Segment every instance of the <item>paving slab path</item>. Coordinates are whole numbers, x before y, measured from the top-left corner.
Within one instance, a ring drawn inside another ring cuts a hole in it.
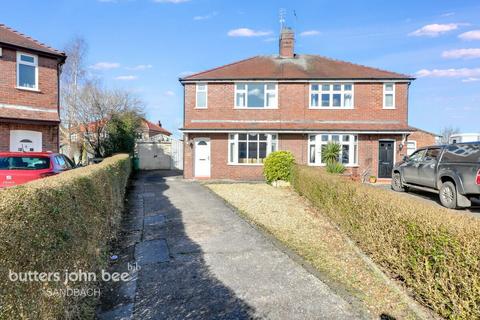
[[[129,194],[129,211],[123,222],[121,240],[118,249],[119,260],[112,266],[112,271],[129,271],[132,276],[132,281],[110,285],[102,291],[102,304],[97,313],[100,320],[124,319],[333,319],[367,319],[366,312],[346,298],[341,296],[304,268],[264,235],[245,221],[219,198],[199,183],[184,180],[169,171],[152,171],[137,174]]]

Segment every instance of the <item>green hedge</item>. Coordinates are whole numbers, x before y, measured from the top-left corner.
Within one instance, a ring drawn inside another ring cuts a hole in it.
[[[63,173],[57,176],[39,180],[20,186],[0,191],[0,319],[88,319],[94,317],[95,298],[64,297],[60,295],[51,295],[58,289],[75,288],[79,289],[94,288],[99,284],[86,282],[65,284],[57,281],[43,282],[13,282],[9,280],[9,270],[16,272],[36,271],[41,272],[61,272],[62,278],[64,269],[72,271],[80,270],[97,272],[106,262],[106,249],[108,241],[112,239],[120,222],[126,186],[131,170],[131,162],[128,155],[117,155],[106,159],[101,163]]]
[[[269,183],[280,180],[289,181],[291,176],[291,172],[295,161],[295,159],[292,153],[288,151],[276,151],[269,154],[265,160],[264,165],[263,172],[267,182]]]
[[[415,199],[410,199],[389,191],[362,184],[309,167],[295,166],[292,176],[292,184],[296,191],[307,198],[322,212],[326,214],[346,232],[369,255],[394,278],[403,282],[420,302],[434,310],[443,317],[451,319],[480,319],[480,220],[458,212],[449,211]]]

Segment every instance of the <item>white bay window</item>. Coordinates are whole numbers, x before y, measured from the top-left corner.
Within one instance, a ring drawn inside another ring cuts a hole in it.
[[[350,109],[354,107],[353,83],[311,83],[310,86],[310,108],[319,108],[332,109],[341,108]]]
[[[233,133],[229,134],[228,153],[228,160],[229,164],[262,164],[267,156],[272,152],[277,150],[277,134],[257,133]]]
[[[342,147],[339,156],[338,161],[345,165],[350,166],[358,165],[358,136],[349,134],[329,134],[325,133],[323,134],[310,134],[308,138],[308,165],[324,165],[326,164],[323,158],[322,153],[328,143],[337,143]]]
[[[235,83],[235,108],[277,108],[278,106],[277,99],[278,95],[277,88],[277,83],[252,82],[247,83]]]

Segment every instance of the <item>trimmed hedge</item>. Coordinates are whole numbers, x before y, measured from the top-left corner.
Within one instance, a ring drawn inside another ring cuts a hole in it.
[[[445,318],[454,319],[480,319],[480,220],[461,213],[456,213],[413,199],[409,199],[389,191],[365,185],[309,167],[295,165],[292,176],[292,184],[296,191],[307,198],[318,208],[332,219],[345,232],[374,260],[388,271],[392,277],[401,281],[408,287],[419,301]]]
[[[106,265],[106,250],[107,244],[115,234],[120,221],[123,208],[125,191],[131,168],[131,161],[128,155],[115,155],[99,164],[73,170],[60,175],[39,180],[20,186],[0,191],[0,286],[1,300],[0,319],[89,319],[94,317],[95,298],[68,297],[55,294],[55,290],[78,289],[92,289],[97,287],[98,283],[86,282],[70,282],[66,285],[61,281],[41,281],[13,282],[9,280],[9,270],[16,272],[60,272],[63,281],[64,270],[95,272]]]
[[[291,172],[295,161],[295,159],[292,153],[288,151],[276,151],[269,154],[265,160],[264,165],[263,172],[267,182],[269,183],[280,180],[289,181],[291,176]]]

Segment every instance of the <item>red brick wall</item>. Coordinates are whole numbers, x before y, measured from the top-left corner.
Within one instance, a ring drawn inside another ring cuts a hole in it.
[[[17,89],[16,70],[16,51],[7,48],[3,48],[2,57],[0,57],[0,103],[18,105],[57,110],[58,106],[58,94],[57,71],[57,60],[42,56],[38,56],[38,72],[39,92]],[[23,112],[19,110],[18,112]]]
[[[194,154],[193,139],[199,137],[206,137],[211,139],[211,179],[258,180],[263,180],[262,170],[264,166],[254,165],[229,165],[227,160],[228,154],[228,135],[225,133],[206,133],[204,134],[188,134],[188,138],[184,146],[184,178],[194,178]],[[402,143],[402,135],[359,135],[358,148],[359,166],[354,168],[348,168],[348,171],[356,175],[361,175],[364,171],[368,171],[368,175],[378,176],[378,152],[380,139],[390,139],[395,140],[395,161],[399,162],[406,153],[406,148],[400,151],[399,145]],[[308,141],[308,134],[279,134],[279,150],[286,150],[291,151],[294,155],[297,163],[304,164],[308,163],[307,155]]]
[[[10,151],[10,130],[26,130],[37,131],[42,133],[42,151],[47,151],[58,152],[58,126],[52,125],[42,125],[20,124],[4,123],[0,123],[0,151]]]
[[[411,141],[416,141],[417,145],[417,148],[425,147],[426,146],[435,145],[435,135],[422,131],[419,130],[414,132],[408,136],[408,140]]]
[[[305,83],[278,83],[279,100],[278,109],[254,110],[250,109],[234,109],[234,83],[208,83],[208,109],[195,109],[195,84],[185,84],[185,126],[193,120],[213,120],[217,119],[252,120],[355,120],[398,121],[406,126],[408,115],[407,105],[408,93],[408,83],[396,83],[396,109],[383,109],[383,83],[354,83],[354,110],[327,110],[309,109],[309,85]],[[262,128],[261,124],[255,128]]]

